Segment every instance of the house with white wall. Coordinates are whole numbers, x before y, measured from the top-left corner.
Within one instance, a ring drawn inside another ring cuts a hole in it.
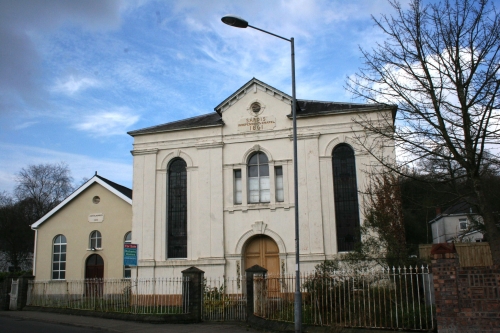
[[[483,233],[477,229],[477,224],[482,222],[482,217],[478,214],[476,209],[469,203],[465,201],[460,201],[440,213],[439,209],[436,213],[436,217],[429,222],[431,228],[433,239],[433,243],[458,242],[482,242],[484,237]]]

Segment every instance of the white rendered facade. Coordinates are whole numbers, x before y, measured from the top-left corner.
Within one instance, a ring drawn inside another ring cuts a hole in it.
[[[244,273],[246,246],[257,235],[269,236],[279,249],[279,273],[293,272],[295,268],[293,167],[291,97],[256,79],[252,79],[217,107],[213,115],[222,117],[220,121],[198,122],[200,117],[173,123],[130,132],[134,139],[133,153],[134,158],[132,243],[139,243],[139,265],[136,274],[140,277],[180,276],[181,271],[192,266],[202,269],[206,276],[236,276]],[[364,134],[352,120],[360,115],[374,119],[381,114],[390,115],[394,109],[355,104],[329,103],[331,111],[297,112],[298,142],[300,249],[301,270],[310,272],[316,264],[335,257],[338,252],[334,197],[334,182],[332,160],[332,152],[337,145],[345,143],[354,149],[357,185],[361,189],[369,182],[365,171],[375,164],[375,159],[358,145],[355,136]],[[187,209],[187,253],[185,258],[168,258],[168,173],[170,162],[181,159],[186,163]],[[265,180],[270,192],[262,193],[265,203],[251,203],[249,195],[249,158],[259,151],[268,158],[269,176]],[[359,221],[363,221],[362,211],[363,197],[357,193],[359,206]],[[303,101],[301,105],[321,105],[325,102]],[[387,145],[385,155],[393,154],[391,145]],[[257,102],[260,110],[251,109]],[[239,169],[240,181],[234,177]]]

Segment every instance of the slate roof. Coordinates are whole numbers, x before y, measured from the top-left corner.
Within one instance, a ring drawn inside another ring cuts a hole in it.
[[[141,129],[128,132],[129,135],[133,136],[141,134],[169,131],[175,130],[188,129],[207,127],[222,126],[223,124],[222,117],[218,113],[214,112],[213,113],[207,114],[163,124]]]
[[[478,211],[476,206],[464,200],[462,200],[449,207],[440,214],[430,221],[429,220],[429,224],[433,223],[439,220],[443,217],[455,215],[457,215],[478,214]]]
[[[232,99],[236,98],[241,91],[250,87],[255,83],[264,87],[291,100],[292,97],[265,83],[255,78],[252,78],[235,92],[214,108],[215,112],[194,117],[145,128],[127,132],[132,136],[145,134],[196,128],[223,126],[222,113],[222,106],[227,103]],[[396,105],[374,104],[342,103],[325,101],[303,100],[297,99],[297,118],[324,115],[346,113],[356,111],[360,112],[365,111],[374,111],[391,109],[394,122],[397,109]],[[291,112],[288,117],[292,117]]]
[[[364,104],[354,103],[336,102],[324,101],[306,100],[302,100],[298,99],[297,102],[298,106],[297,111],[297,118],[302,117],[315,116],[339,113],[343,113],[357,111],[371,111],[393,109],[393,117],[395,117],[395,113],[397,108],[395,105],[375,104]],[[292,117],[291,113],[288,117]]]
[[[131,199],[132,199],[132,189],[129,188],[116,183],[109,180],[101,176],[96,174],[95,176],[102,180],[115,189],[124,195]]]
[[[448,208],[442,213],[442,215],[463,214],[477,213],[477,209],[474,205],[469,202],[462,200]]]

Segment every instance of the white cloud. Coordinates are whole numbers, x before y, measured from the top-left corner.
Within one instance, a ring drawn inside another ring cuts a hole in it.
[[[136,123],[139,119],[139,115],[134,115],[130,109],[126,107],[120,107],[110,111],[103,111],[90,115],[84,116],[81,121],[73,126],[79,130],[88,132],[93,135],[101,136],[122,135],[126,133],[127,128]]]
[[[38,123],[38,121],[29,121],[16,125],[14,127],[15,130],[19,130],[27,128],[32,126]]]
[[[18,0],[14,1],[0,1],[0,113],[14,110],[25,109],[29,106],[41,107],[47,98],[45,87],[40,83],[43,76],[43,60],[39,52],[37,43],[40,39],[55,31],[61,26],[69,22],[74,25],[92,31],[115,29],[119,27],[121,22],[121,12],[125,6],[118,0],[67,1],[53,0],[41,1],[31,0]]]
[[[75,184],[79,184],[81,179],[85,177],[90,178],[97,170],[100,175],[120,184],[128,187],[132,187],[132,162],[128,163],[124,161],[93,157],[87,155],[68,153],[55,150],[23,145],[0,143],[0,165],[2,165],[0,172],[0,191],[7,191],[12,193],[15,186],[15,176],[22,168],[32,164],[65,162],[69,165]]]
[[[71,95],[89,88],[96,87],[100,86],[100,82],[94,79],[86,77],[76,77],[75,75],[71,75],[63,79],[58,80],[56,84],[53,89],[53,91],[67,94]]]

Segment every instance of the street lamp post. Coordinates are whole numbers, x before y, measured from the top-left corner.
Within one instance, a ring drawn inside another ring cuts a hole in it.
[[[297,138],[296,115],[296,99],[295,76],[294,38],[292,37],[288,39],[256,27],[249,25],[247,21],[236,16],[229,15],[222,17],[221,21],[228,25],[239,28],[245,28],[249,27],[254,29],[271,35],[284,40],[290,42],[291,46],[292,87],[292,107],[293,129],[293,154],[294,178],[295,228],[295,260],[296,264],[295,277],[295,294],[294,303],[295,332],[300,333],[302,330],[302,318],[301,303],[300,280],[299,242],[299,213],[298,190],[298,177],[297,154]]]

